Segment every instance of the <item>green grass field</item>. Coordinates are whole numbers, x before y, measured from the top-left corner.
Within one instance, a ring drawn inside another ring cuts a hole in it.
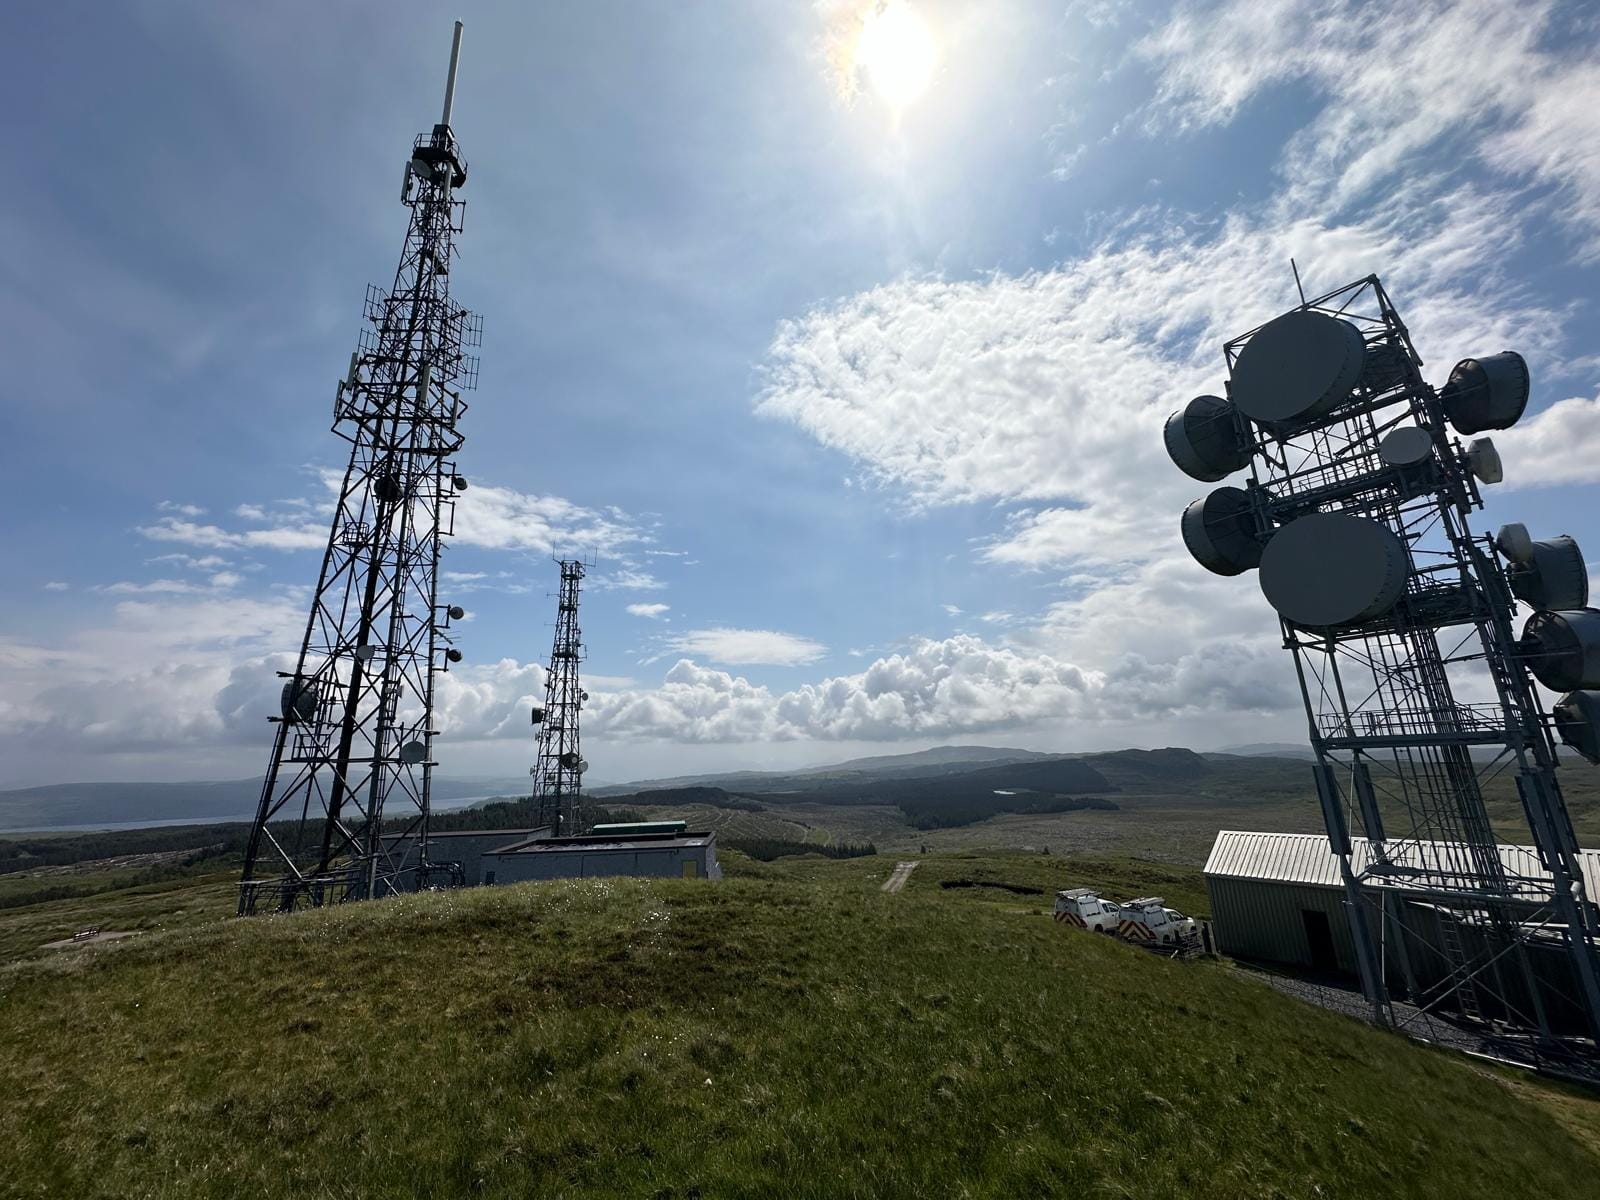
[[[220,879],[136,895],[102,894],[18,928],[22,912],[0,913],[8,946],[80,921],[149,931],[125,942],[48,952],[0,967],[1,1191],[21,1196],[150,1197],[744,1196],[1467,1197],[1586,1194],[1600,1168],[1595,1099],[1493,1071],[1297,1003],[1214,962],[1174,963],[1050,922],[1048,897],[939,887],[941,879],[986,878],[1045,888],[1098,880],[1119,893],[1157,889],[1182,908],[1196,872],[1122,859],[978,854],[928,856],[899,895],[878,891],[895,858],[751,862],[730,854],[723,884],[608,879],[473,890],[246,921],[223,919],[231,889]]]

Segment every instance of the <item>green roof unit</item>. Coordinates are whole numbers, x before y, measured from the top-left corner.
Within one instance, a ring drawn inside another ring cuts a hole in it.
[[[681,834],[687,831],[687,822],[682,820],[595,824],[589,831],[589,837],[625,837],[648,834]]]

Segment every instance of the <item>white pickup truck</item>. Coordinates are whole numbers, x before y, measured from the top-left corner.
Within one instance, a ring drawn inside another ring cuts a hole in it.
[[[1128,940],[1158,945],[1184,945],[1198,937],[1198,922],[1176,910],[1165,907],[1162,897],[1147,897],[1130,901],[1121,906],[1118,934]]]
[[[1075,888],[1057,892],[1054,911],[1054,920],[1088,930],[1112,934],[1116,932],[1122,917],[1119,905],[1102,899],[1094,890],[1086,888]]]

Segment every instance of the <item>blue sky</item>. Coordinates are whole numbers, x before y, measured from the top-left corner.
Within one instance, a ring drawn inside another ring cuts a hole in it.
[[[1458,357],[1517,347],[1535,377],[1531,415],[1499,441],[1509,474],[1479,526],[1514,519],[1600,547],[1594,504],[1600,472],[1600,118],[1599,17],[1586,5],[1264,3],[1193,5],[902,0],[931,33],[938,57],[928,90],[894,112],[850,56],[870,2],[583,5],[52,5],[0,14],[11,60],[0,84],[18,182],[0,193],[4,316],[12,350],[0,397],[11,505],[6,576],[16,601],[0,619],[0,786],[99,778],[197,778],[252,774],[265,763],[275,670],[298,641],[341,444],[327,430],[333,391],[358,333],[364,286],[391,277],[405,223],[397,192],[411,138],[436,120],[452,17],[467,22],[455,127],[472,166],[455,294],[484,316],[483,364],[460,462],[473,481],[442,589],[473,615],[442,699],[441,769],[452,775],[516,773],[532,758],[525,714],[550,637],[553,548],[600,554],[582,610],[592,683],[585,745],[597,777],[806,762],[956,741],[1077,749],[1297,739],[1305,726],[1273,621],[1252,580],[1209,577],[1181,550],[1177,514],[1199,491],[1161,453],[1160,421],[1193,394],[1222,387],[1221,342],[1292,304],[1291,254],[1314,290],[1381,273],[1439,384]]]

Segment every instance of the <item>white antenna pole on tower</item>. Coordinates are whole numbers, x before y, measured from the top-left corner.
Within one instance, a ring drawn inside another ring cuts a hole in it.
[[[451,120],[463,26],[462,21],[455,21],[453,41],[443,107],[441,124],[448,127]]]

